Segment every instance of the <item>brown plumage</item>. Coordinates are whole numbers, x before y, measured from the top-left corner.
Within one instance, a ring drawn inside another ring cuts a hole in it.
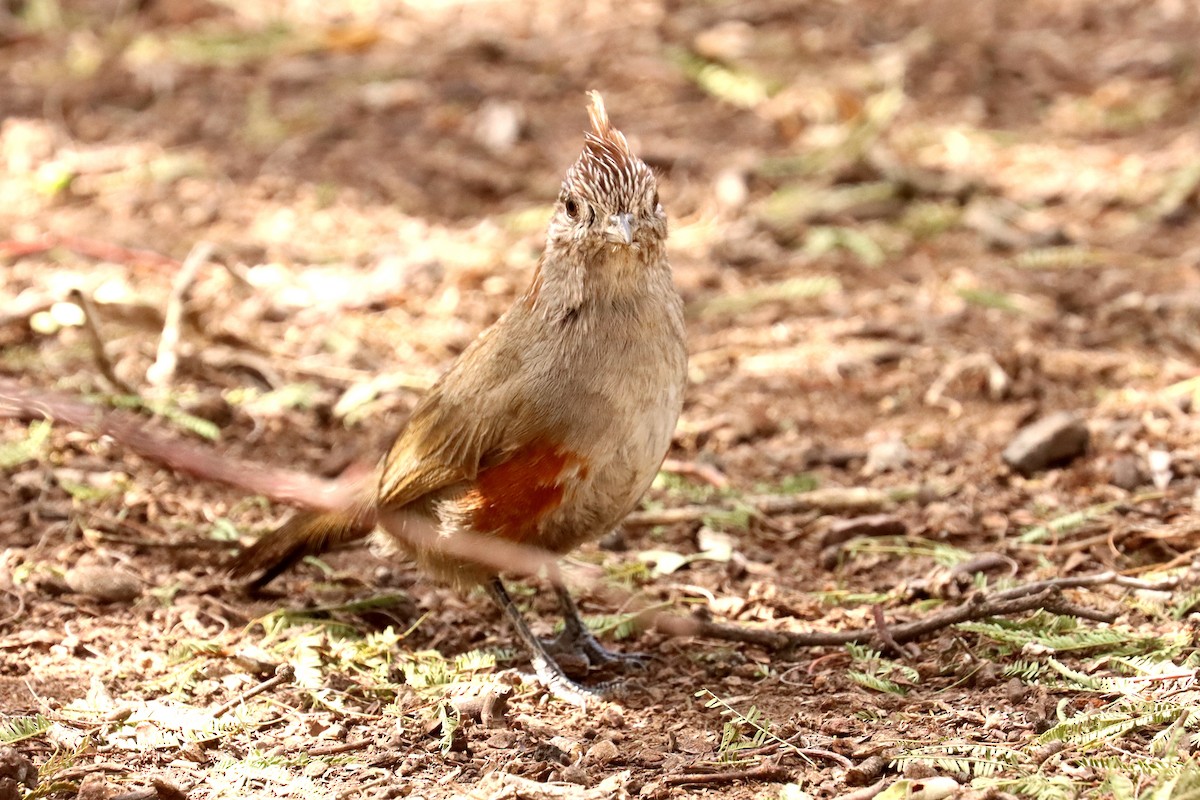
[[[462,587],[484,584],[532,651],[534,666],[559,694],[579,697],[583,689],[568,680],[516,611],[497,576],[501,571],[533,572],[538,553],[562,554],[609,531],[638,503],[664,459],[681,406],[686,366],[682,304],[673,285],[665,250],[667,227],[654,176],[610,122],[599,94],[593,91],[583,152],[567,173],[547,234],[546,246],[528,289],[494,325],[476,339],[422,399],[382,463],[377,488],[345,511],[300,514],[241,553],[230,568],[236,576],[254,575],[261,586],[302,557],[365,536],[379,525],[386,540],[407,553],[432,577]],[[554,584],[567,621],[566,642],[593,662],[614,659],[582,627],[568,593]]]

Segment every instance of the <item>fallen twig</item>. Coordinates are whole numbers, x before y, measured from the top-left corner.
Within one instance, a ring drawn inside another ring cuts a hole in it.
[[[213,245],[205,240],[195,244],[184,261],[174,280],[166,311],[164,324],[158,347],[155,361],[147,371],[147,380],[153,386],[160,388],[168,386],[174,377],[178,361],[178,347],[180,339],[180,331],[187,295],[201,267],[206,264],[213,250]]]
[[[73,302],[79,306],[83,313],[84,329],[87,334],[90,347],[99,370],[105,379],[119,392],[129,395],[137,395],[138,391],[118,376],[108,355],[99,328],[95,306],[87,296],[77,288],[70,291],[69,296]]]
[[[158,790],[154,787],[147,787],[111,796],[110,800],[151,800],[159,796]]]
[[[278,686],[292,681],[295,677],[295,669],[289,664],[285,663],[279,665],[276,669],[275,675],[265,680],[222,705],[213,711],[213,717],[219,717],[235,707],[254,697]]]
[[[54,774],[54,781],[72,781],[86,776],[90,774],[101,772],[126,773],[133,771],[133,767],[109,761],[84,764],[68,768]]]
[[[358,794],[363,794],[375,789],[393,782],[396,779],[390,774],[383,777],[363,783],[345,790],[336,795],[336,800],[345,800]]]
[[[24,596],[18,592],[5,588],[0,590],[7,594],[16,598],[16,609],[12,614],[0,619],[0,628],[4,628],[10,623],[23,617],[26,607]]]
[[[1062,597],[1062,589],[1105,584],[1128,585],[1128,578],[1107,571],[1096,575],[1040,581],[987,595],[981,593],[973,595],[964,602],[924,618],[885,628],[890,634],[891,642],[885,642],[878,624],[871,627],[846,631],[785,632],[761,630],[661,614],[656,621],[656,628],[670,635],[691,635],[757,645],[769,650],[780,650],[804,647],[839,646],[847,644],[899,645],[959,623],[1038,610],[1107,623],[1115,619],[1115,615],[1071,603]]]
[[[630,778],[630,772],[626,770],[609,776],[590,788],[571,783],[542,782],[503,772],[494,772],[487,775],[464,796],[470,800],[609,800],[616,797],[625,797],[629,794],[626,788]]]
[[[716,785],[740,781],[779,782],[789,782],[792,778],[791,772],[777,764],[766,764],[744,769],[698,773],[688,773],[664,776],[663,781],[666,786],[677,786],[695,784]]]
[[[664,460],[661,466],[662,471],[672,474],[676,474],[697,479],[719,489],[727,488],[729,484],[729,478],[714,466],[698,461],[687,461],[669,458]]]
[[[872,614],[878,639],[889,652],[901,657],[910,656],[903,646],[895,640],[891,633],[884,615],[882,604],[876,603],[872,605]]]
[[[761,515],[775,515],[818,511],[824,513],[849,513],[864,514],[880,510],[894,503],[916,494],[915,488],[901,488],[884,490],[867,487],[829,487],[788,495],[766,495],[748,496],[738,501],[741,506]],[[624,526],[633,528],[701,521],[715,514],[737,511],[738,505],[726,503],[713,505],[695,505],[666,509],[633,512],[624,519]]]
[[[372,743],[372,739],[358,739],[327,746],[314,748],[309,749],[306,754],[310,757],[321,757],[335,755],[360,750],[369,747]]]
[[[1032,593],[1048,588],[1079,588],[1110,584],[1128,588],[1157,591],[1168,591],[1176,589],[1181,582],[1179,578],[1169,578],[1162,581],[1153,582],[1111,571],[1085,575],[1056,578],[1025,584],[995,593],[995,597],[1005,599]]]
[[[738,758],[746,758],[776,754],[782,747],[787,746],[790,752],[800,755],[805,758],[829,760],[848,770],[854,766],[850,759],[837,753],[823,748],[801,747],[795,744],[794,740],[802,736],[803,731],[781,741],[772,741],[760,747],[754,748],[738,749]]]

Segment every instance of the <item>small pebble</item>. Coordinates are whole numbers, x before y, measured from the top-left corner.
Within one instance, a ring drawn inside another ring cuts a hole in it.
[[[558,780],[564,782],[583,786],[587,786],[589,782],[588,776],[586,770],[577,764],[573,764],[561,768],[558,772]]]
[[[845,781],[847,786],[854,786],[858,787],[865,786],[875,783],[881,777],[888,765],[888,759],[877,755],[868,757],[845,772]]]
[[[833,522],[821,537],[821,547],[828,547],[843,544],[851,539],[863,536],[871,537],[886,536],[903,536],[908,530],[903,520],[892,514],[874,514],[854,517]]]
[[[1003,459],[1013,470],[1026,477],[1052,466],[1064,464],[1085,452],[1089,442],[1089,434],[1085,419],[1073,412],[1059,412],[1045,417],[1022,428],[1016,433],[1003,452]]]
[[[889,439],[872,445],[869,449],[864,467],[864,474],[872,475],[890,472],[900,472],[910,464],[912,454],[906,444],[900,439]]]
[[[90,597],[101,602],[111,603],[132,601],[142,594],[142,585],[138,578],[132,574],[117,568],[103,566],[76,567],[68,571],[64,577],[65,583],[73,592]]]
[[[1111,465],[1109,482],[1116,487],[1129,491],[1134,491],[1145,483],[1147,478],[1137,457],[1127,453],[1118,456]]]
[[[619,757],[619,750],[614,742],[604,739],[592,745],[587,751],[585,757],[585,762],[590,763],[604,765],[611,763]]]
[[[1147,456],[1147,462],[1149,467],[1151,479],[1156,489],[1163,491],[1169,485],[1173,476],[1172,465],[1172,458],[1169,452],[1161,450],[1151,450]]]
[[[76,800],[108,800],[114,793],[108,785],[104,775],[97,773],[91,773],[84,776],[77,791]]]
[[[610,728],[624,728],[626,724],[623,713],[620,708],[610,705],[601,712],[599,722],[604,726]]]

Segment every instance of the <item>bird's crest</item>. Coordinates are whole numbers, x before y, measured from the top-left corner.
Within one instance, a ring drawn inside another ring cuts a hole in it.
[[[627,159],[631,157],[625,136],[611,125],[601,94],[595,90],[590,90],[588,95],[591,102],[588,108],[588,113],[593,130],[587,137],[589,142],[614,151],[622,155]]]
[[[588,93],[590,101],[588,110],[592,131],[586,133],[583,153],[568,175],[567,183],[596,197],[605,196],[626,208],[654,176],[643,161],[631,152],[625,136],[613,126],[608,116],[601,93],[594,90]]]

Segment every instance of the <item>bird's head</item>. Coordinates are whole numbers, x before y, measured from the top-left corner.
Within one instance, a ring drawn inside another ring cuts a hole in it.
[[[666,216],[659,201],[655,176],[648,166],[630,150],[624,135],[611,125],[600,93],[592,90],[588,109],[592,130],[586,134],[583,152],[566,174],[548,233],[549,244],[570,247],[592,253],[606,249],[656,250],[666,238],[667,229]]]

